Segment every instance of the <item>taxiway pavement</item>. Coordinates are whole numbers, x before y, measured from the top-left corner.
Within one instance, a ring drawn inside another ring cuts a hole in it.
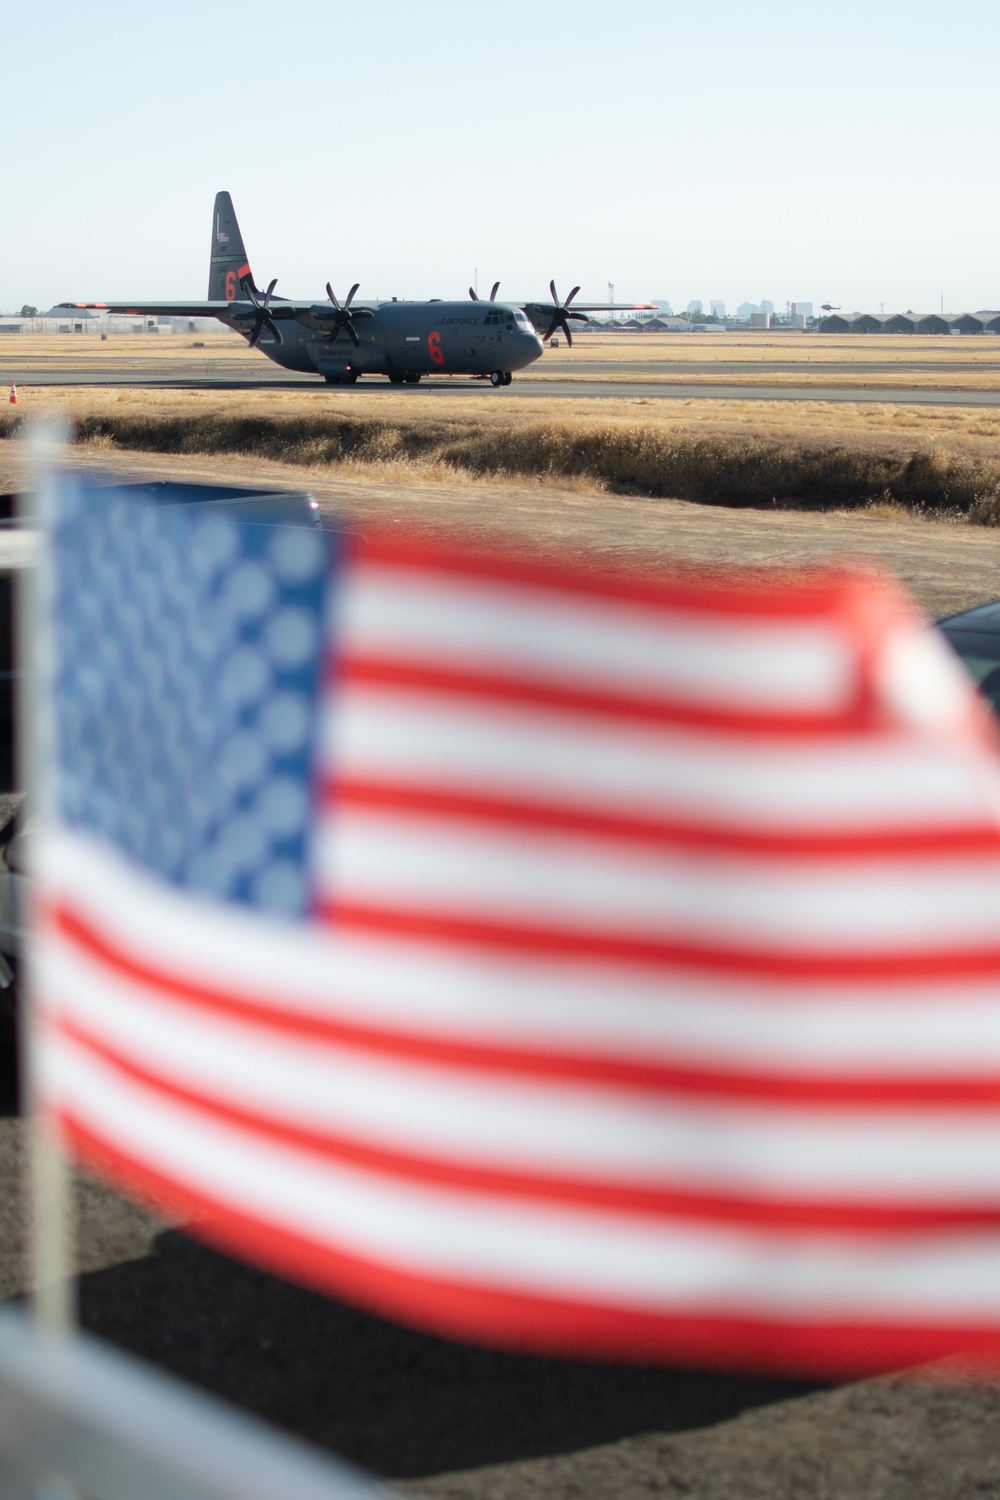
[[[496,391],[497,399],[605,399],[761,401],[847,403],[988,408],[1000,407],[1000,390],[978,389],[971,390],[874,386],[710,385],[692,381],[666,383],[641,379],[651,368],[663,373],[663,365],[645,366],[636,372],[636,379],[621,379],[633,366],[612,365],[618,377],[612,381],[573,376],[539,379],[528,376]],[[319,376],[305,376],[270,364],[241,366],[175,363],[140,363],[102,368],[49,367],[39,370],[23,370],[11,363],[0,368],[0,387],[15,381],[19,388],[67,387],[226,390],[294,389],[313,390],[326,388]],[[342,393],[353,389],[430,397],[441,394],[481,394],[492,389],[486,381],[462,377],[425,378],[416,386],[392,386],[386,379],[366,378],[356,387],[332,387]],[[719,374],[718,366],[710,366],[712,374]]]

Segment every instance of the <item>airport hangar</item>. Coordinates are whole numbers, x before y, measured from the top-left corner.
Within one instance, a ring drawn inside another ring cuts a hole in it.
[[[849,314],[833,313],[819,320],[818,329],[819,333],[895,334],[1000,334],[1000,311],[981,311],[975,314],[965,313],[953,315],[905,313],[885,314],[853,313]]]

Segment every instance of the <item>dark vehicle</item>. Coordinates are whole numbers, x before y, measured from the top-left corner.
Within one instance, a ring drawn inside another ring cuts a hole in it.
[[[938,627],[968,669],[982,694],[1000,718],[1000,600],[967,610],[938,622]]]

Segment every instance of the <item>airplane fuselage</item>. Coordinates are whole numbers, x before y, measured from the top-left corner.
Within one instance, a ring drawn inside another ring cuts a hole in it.
[[[543,352],[543,342],[519,305],[485,301],[384,302],[354,304],[354,325],[360,342],[356,347],[347,330],[330,328],[328,306],[317,304],[314,311],[293,318],[282,317],[282,302],[276,298],[272,307],[281,331],[281,342],[265,329],[257,345],[274,362],[293,370],[318,373],[331,382],[353,380],[362,374],[382,374],[399,381],[429,374],[465,374],[486,376],[517,371],[537,360]],[[231,312],[217,313],[221,320],[249,338],[255,312],[249,302],[234,300]]]
[[[71,302],[61,306],[148,317],[215,318],[236,331],[278,365],[294,371],[319,374],[332,383],[353,383],[362,375],[384,375],[394,382],[415,381],[430,373],[489,377],[493,385],[509,385],[512,374],[536,361],[544,351],[544,342],[559,330],[572,345],[571,320],[585,322],[590,312],[605,310],[608,304],[574,304],[579,285],[561,302],[553,279],[549,284],[552,301],[514,303],[496,300],[500,282],[493,285],[489,300],[481,300],[470,286],[470,301],[352,301],[361,284],[355,281],[342,304],[328,281],[326,301],[296,300],[274,296],[276,277],[262,290],[256,285],[229,192],[217,193],[213,210],[207,298],[203,301]],[[617,309],[654,309],[651,304],[617,304]]]

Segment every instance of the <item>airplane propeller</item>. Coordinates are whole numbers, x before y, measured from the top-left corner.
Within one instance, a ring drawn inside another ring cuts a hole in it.
[[[561,328],[565,335],[568,346],[572,346],[572,338],[568,319],[576,319],[584,322],[588,321],[587,315],[582,313],[569,310],[571,303],[580,289],[579,285],[573,288],[563,304],[560,304],[554,280],[550,284],[550,290],[555,308],[548,329],[542,337],[544,342],[549,340],[557,329]]]
[[[364,308],[352,309],[351,305],[353,297],[359,289],[360,283],[355,283],[351,288],[343,305],[338,300],[328,282],[326,286],[327,295],[335,310],[332,320],[333,328],[333,338],[337,337],[341,329],[346,330],[356,348],[360,345],[360,339],[353,322],[354,318],[370,318],[374,316],[370,309]]]
[[[248,340],[249,348],[255,348],[265,328],[270,332],[278,344],[282,343],[282,336],[278,327],[269,311],[270,301],[278,278],[272,279],[264,293],[263,302],[260,301],[251,276],[245,276],[240,284],[243,292],[255,309],[255,321]]]
[[[495,301],[500,284],[499,279],[493,285],[489,298],[491,302]],[[469,293],[471,299],[477,301],[481,300],[474,288],[470,286]]]

